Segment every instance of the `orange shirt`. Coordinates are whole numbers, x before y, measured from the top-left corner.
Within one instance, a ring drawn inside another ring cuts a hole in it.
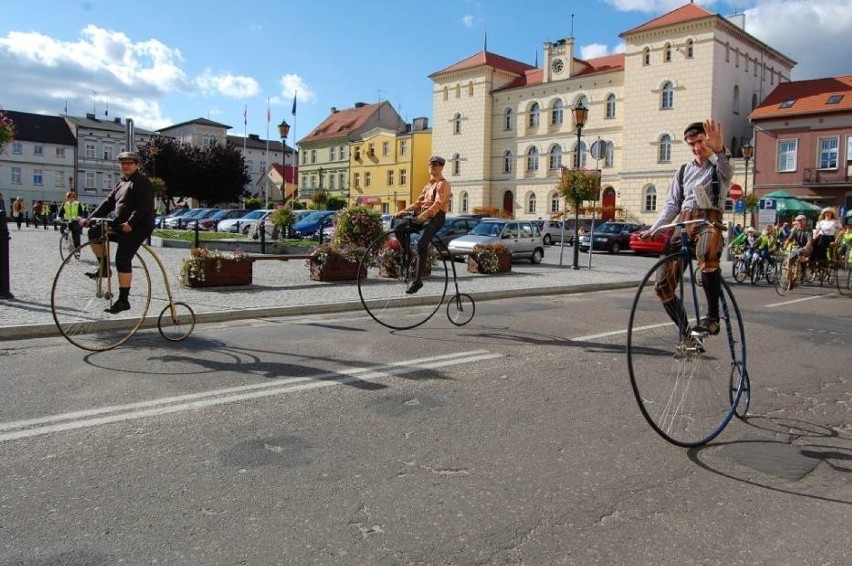
[[[442,177],[439,179],[432,180],[423,189],[420,195],[413,204],[412,208],[416,211],[427,214],[429,218],[434,217],[439,211],[448,212],[451,193],[451,188],[449,182]]]

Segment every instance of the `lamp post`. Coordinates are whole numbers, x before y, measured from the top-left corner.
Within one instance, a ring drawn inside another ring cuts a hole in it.
[[[586,121],[588,114],[588,110],[581,101],[572,110],[577,131],[577,141],[575,169],[579,170],[581,162],[581,133]],[[579,270],[579,209],[581,201],[580,189],[576,185],[570,189],[574,200],[575,212],[575,238],[573,254],[572,269]],[[592,250],[593,244],[593,234],[590,234],[590,251]]]
[[[282,204],[285,204],[287,199],[286,190],[286,139],[289,133],[290,126],[283,118],[282,121],[278,126],[279,133],[282,140],[282,184],[281,188],[282,192]]]
[[[745,162],[745,177],[743,195],[742,197],[744,205],[744,209],[743,213],[744,217],[743,224],[743,229],[747,228],[746,218],[747,212],[746,199],[748,191],[748,168],[750,159],[753,157],[754,149],[749,140],[742,146],[742,156]]]

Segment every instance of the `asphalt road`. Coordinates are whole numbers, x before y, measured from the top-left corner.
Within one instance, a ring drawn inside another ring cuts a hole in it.
[[[849,564],[852,517],[852,389],[849,378],[852,299],[810,289],[782,299],[767,287],[738,286],[735,290],[745,315],[753,389],[751,417],[733,423],[712,445],[688,451],[665,443],[644,423],[629,388],[624,349],[630,290],[480,302],[472,324],[456,329],[440,315],[418,330],[390,333],[358,312],[201,325],[185,343],[169,344],[148,330],[117,351],[86,355],[56,337],[3,344],[4,394],[0,403],[0,564],[48,565],[83,564],[680,564]]]

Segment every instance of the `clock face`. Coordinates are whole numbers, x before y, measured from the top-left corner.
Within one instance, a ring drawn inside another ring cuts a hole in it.
[[[552,67],[553,72],[558,73],[562,71],[564,66],[563,61],[558,58],[553,60],[551,67]]]

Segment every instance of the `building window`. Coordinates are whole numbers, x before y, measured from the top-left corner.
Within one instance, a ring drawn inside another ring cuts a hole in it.
[[[540,119],[540,108],[538,103],[533,103],[530,108],[529,117],[529,127],[533,128],[538,127]]]
[[[445,86],[443,89],[443,101],[447,101],[448,99],[448,87]]]
[[[562,100],[556,100],[553,106],[551,114],[551,125],[560,125],[563,123],[564,113],[564,105]]]
[[[527,155],[527,171],[532,172],[537,171],[538,167],[538,152],[537,148],[533,146],[528,150]]]
[[[33,148],[33,155],[37,157],[43,157],[44,151],[43,153],[43,149],[44,149],[42,145],[35,145]]]
[[[657,192],[655,186],[649,186],[645,192],[643,207],[643,212],[655,212],[657,208]]]
[[[511,108],[507,108],[504,114],[504,131],[511,131],[513,128],[513,123],[514,121],[513,116],[513,112]]]
[[[797,140],[779,140],[777,147],[777,172],[788,172],[795,171],[797,166],[796,162],[797,144]]]
[[[54,186],[57,187],[63,187],[64,185],[64,177],[62,172],[60,171],[55,171],[54,174]]]
[[[461,123],[462,119],[460,114],[456,113],[453,118],[453,133],[456,135],[461,134]]]
[[[670,44],[666,43],[663,48],[664,60],[665,63],[671,62],[672,59],[671,46]]]
[[[13,142],[11,145],[11,154],[14,155],[22,155],[22,144],[19,142]]]
[[[642,58],[643,66],[647,66],[650,65],[650,48],[646,47],[645,49],[644,47],[642,54]]]
[[[408,151],[407,146],[407,140],[401,140],[400,143],[400,155],[403,156],[407,155]]]
[[[369,172],[365,172],[364,177],[364,184],[365,188],[367,188],[371,187],[371,173]]]
[[[96,189],[95,172],[86,172],[85,181],[85,189]]]
[[[473,81],[470,81],[468,84],[468,96],[470,97],[474,96],[474,85]]]
[[[672,142],[671,135],[665,134],[660,137],[659,144],[658,161],[662,163],[667,163],[671,161],[671,140]]]
[[[387,173],[387,185],[390,187],[394,186],[394,180],[395,175],[393,170],[388,170]]]
[[[407,182],[407,170],[405,169],[401,169],[399,175],[399,179],[400,185],[405,186]]]
[[[95,146],[96,145],[87,143],[86,145],[85,143],[85,157],[87,158],[94,159],[95,157]]]
[[[251,175],[253,172],[254,164],[253,160],[247,160],[246,163],[247,169],[249,174]]]
[[[341,172],[338,176],[338,184],[341,190],[347,189],[346,188],[346,175],[342,173]]]
[[[550,149],[549,155],[548,166],[549,170],[559,170],[562,166],[562,150],[561,146],[557,144]]]
[[[465,213],[470,211],[469,210],[469,197],[467,192],[463,192],[461,196],[461,212]]]
[[[608,94],[606,101],[606,113],[605,118],[611,119],[616,117],[616,96],[613,94]]]
[[[614,163],[614,143],[609,141],[606,145],[604,159],[604,166],[608,168],[613,167]]]
[[[531,214],[536,213],[537,199],[535,193],[530,193],[527,200],[527,212]]]
[[[461,160],[459,154],[454,154],[451,159],[452,163],[452,176],[456,176],[460,175],[460,166]]]
[[[694,56],[694,43],[691,39],[686,41],[686,57],[691,60]]]
[[[382,155],[387,157],[390,153],[390,144],[388,141],[384,141],[382,145]]]
[[[837,169],[838,165],[838,156],[839,138],[819,138],[819,169]]]
[[[674,90],[673,86],[671,82],[668,81],[663,84],[661,91],[661,109],[669,109],[673,108],[673,98]]]
[[[310,163],[312,164],[316,164],[317,156],[317,150],[313,148],[310,152]]]
[[[560,211],[561,206],[559,194],[558,192],[553,192],[550,196],[550,214],[554,214]]]
[[[360,173],[354,173],[353,179],[353,183],[355,188],[360,188]]]
[[[503,155],[503,173],[508,174],[512,173],[513,157],[511,150],[506,150]]]
[[[20,167],[11,167],[11,184],[18,185],[22,184],[22,173]]]
[[[734,85],[732,99],[732,113],[736,115],[740,114],[740,91],[738,85]]]
[[[374,143],[368,143],[367,152],[368,157],[374,157],[375,155],[375,150]]]
[[[104,181],[103,192],[107,192],[111,191],[114,187],[114,177],[112,173],[107,173],[103,181]]]
[[[577,146],[575,145],[573,152],[574,168],[586,168],[586,162],[587,148],[585,142],[581,141],[579,144],[580,152],[579,158],[579,163],[577,163]]]
[[[215,135],[211,134],[206,134],[202,136],[202,147],[214,147],[217,143],[217,139]]]

